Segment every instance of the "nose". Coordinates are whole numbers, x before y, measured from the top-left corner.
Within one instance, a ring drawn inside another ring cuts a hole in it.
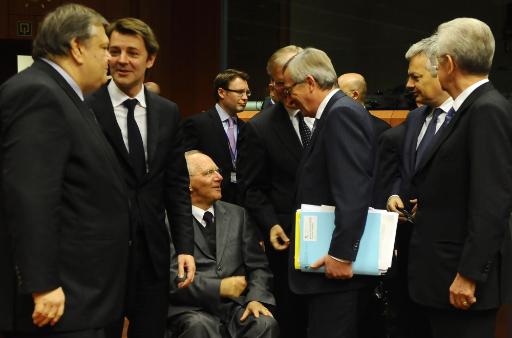
[[[414,87],[415,86],[413,80],[410,78],[409,77],[406,83],[406,87],[408,90],[412,90]]]
[[[217,181],[221,181],[223,180],[223,176],[219,173],[221,172],[216,171],[214,174],[214,179]]]
[[[123,63],[127,63],[127,59],[128,59],[126,54],[123,50],[119,55],[118,60],[118,62]]]

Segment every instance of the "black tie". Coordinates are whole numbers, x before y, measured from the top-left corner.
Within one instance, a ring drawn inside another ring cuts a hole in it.
[[[142,138],[137,124],[134,117],[134,109],[138,102],[137,99],[128,99],[122,103],[128,109],[127,120],[128,141],[129,155],[134,169],[136,173],[138,178],[143,177],[146,172],[146,164],[144,148]]]
[[[206,211],[203,216],[203,220],[205,221],[206,225],[206,229],[210,228],[213,223],[213,215],[210,211]]]
[[[433,112],[432,118],[418,147],[416,153],[416,161],[415,163],[416,169],[422,158],[430,147],[436,133],[437,120],[440,114],[444,111],[440,108],[436,108]]]
[[[301,139],[303,146],[303,148],[308,148],[310,144],[311,138],[311,131],[305,122],[304,117],[301,111],[299,111],[296,115],[299,125],[299,131]]]

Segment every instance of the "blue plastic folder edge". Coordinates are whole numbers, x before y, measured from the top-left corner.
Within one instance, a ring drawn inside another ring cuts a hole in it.
[[[322,273],[325,271],[323,267],[318,269],[311,269],[310,265],[321,257],[327,254],[329,249],[333,231],[334,231],[334,212],[323,211],[315,212],[308,211],[306,212],[298,210],[296,216],[296,231],[295,264],[295,268],[305,272],[315,272]],[[380,224],[381,214],[369,212],[366,222],[364,231],[360,241],[358,253],[353,264],[353,270],[354,274],[367,275],[380,275],[379,264],[380,228]]]

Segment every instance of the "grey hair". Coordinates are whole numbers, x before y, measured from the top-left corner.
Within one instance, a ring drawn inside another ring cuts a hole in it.
[[[270,77],[274,67],[283,67],[290,58],[292,54],[295,55],[302,51],[302,48],[295,45],[289,45],[279,49],[272,54],[267,63],[266,68],[267,73]]]
[[[435,35],[436,41],[436,52],[437,56],[450,55],[461,69],[470,74],[479,75],[485,75],[489,74],[492,64],[495,48],[495,41],[491,29],[486,23],[474,18],[458,18],[444,23],[439,26]]]
[[[47,15],[42,22],[38,33],[33,42],[32,55],[35,58],[43,57],[47,58],[53,56],[64,56],[68,54],[71,40],[75,38],[81,41],[85,41],[91,37],[93,25],[101,25],[105,27],[108,23],[105,18],[91,8],[76,4],[67,4],[58,7]]]
[[[291,78],[294,82],[298,83],[305,80],[308,75],[312,76],[318,84],[321,89],[330,89],[334,87],[338,88],[337,77],[333,64],[325,52],[321,50],[313,48],[307,48],[297,54],[288,61],[283,68],[283,72],[288,69]]]
[[[411,46],[408,50],[405,55],[406,60],[409,61],[414,57],[420,55],[425,55],[427,59],[427,63],[426,67],[430,72],[433,77],[437,77],[437,63],[435,47],[436,40],[435,36],[430,36],[432,37],[425,38],[417,42]]]
[[[197,164],[196,166],[192,165],[190,158],[191,157],[194,155],[200,154],[204,154],[200,151],[195,149],[192,150],[188,151],[187,150],[184,154],[186,161],[189,176],[194,175],[197,170]]]

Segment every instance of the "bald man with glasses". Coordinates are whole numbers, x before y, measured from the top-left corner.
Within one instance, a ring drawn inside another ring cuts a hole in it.
[[[216,102],[215,106],[208,110],[195,115],[182,122],[186,150],[199,150],[209,156],[219,165],[224,177],[222,184],[222,200],[233,203],[237,203],[237,177],[236,162],[238,150],[238,135],[244,123],[236,114],[244,110],[251,93],[248,84],[249,76],[244,72],[234,69],[226,69],[218,74],[214,81],[214,95]]]

